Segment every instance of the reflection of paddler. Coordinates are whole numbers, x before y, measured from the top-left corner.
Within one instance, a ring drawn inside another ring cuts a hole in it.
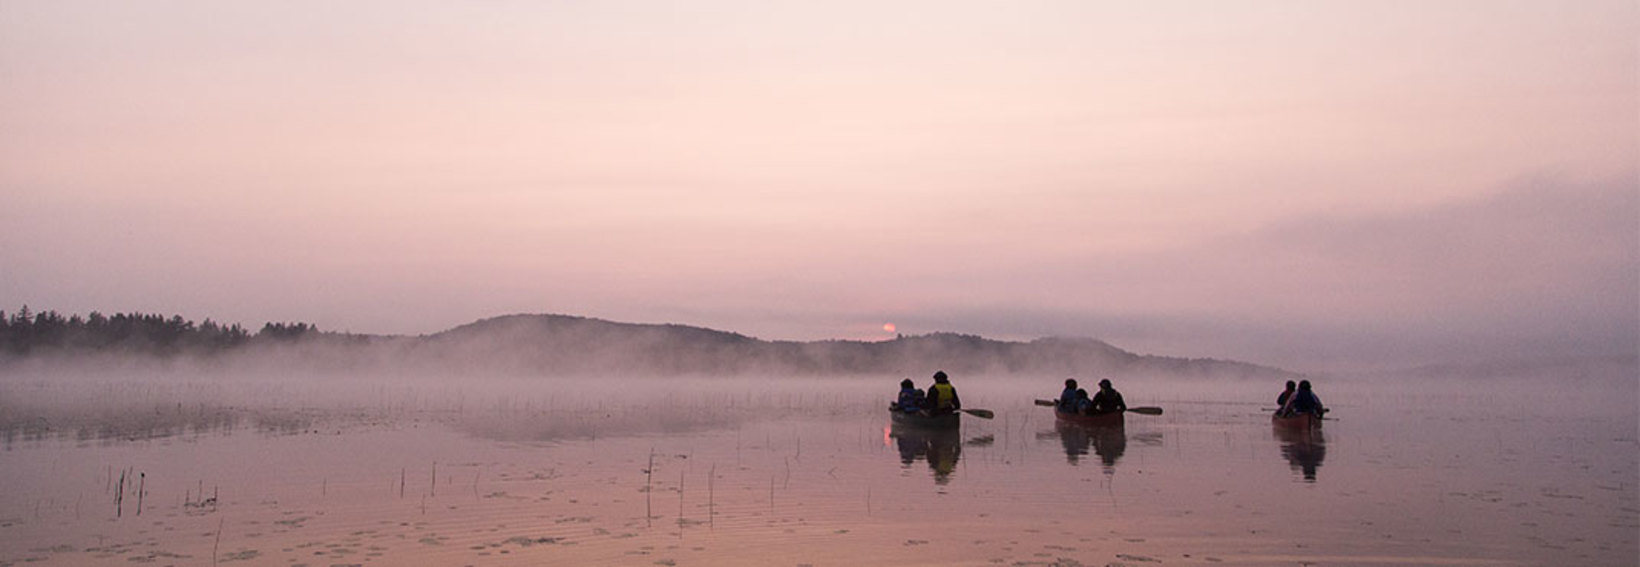
[[[901,435],[896,437],[896,444],[900,454],[902,465],[908,466],[918,458],[926,456],[927,448],[927,442],[908,436]]]
[[[1325,458],[1326,448],[1322,431],[1318,429],[1297,430],[1276,426],[1274,430],[1281,444],[1281,453],[1293,469],[1299,471],[1307,482],[1315,482],[1317,478],[1317,470]]]
[[[1127,442],[1125,431],[1122,427],[1085,426],[1059,420],[1054,427],[1059,435],[1069,463],[1074,465],[1079,463],[1080,459],[1091,451],[1100,457],[1101,463],[1107,467],[1113,467],[1119,458],[1124,454]]]
[[[1103,465],[1108,468],[1113,468],[1119,458],[1124,454],[1127,441],[1125,430],[1120,427],[1098,427],[1092,429],[1092,443],[1094,452],[1099,456]]]
[[[945,431],[895,428],[890,435],[895,438],[902,465],[907,466],[920,459],[927,461],[939,484],[946,484],[959,461],[962,443],[960,433],[954,430]]]
[[[949,482],[949,476],[954,470],[960,456],[961,446],[958,437],[950,437],[950,443],[944,443],[937,439],[931,438],[928,446],[927,459],[930,467],[934,473],[937,485]]]
[[[1091,437],[1086,428],[1063,422],[1056,422],[1055,427],[1060,439],[1068,461],[1072,465],[1078,464],[1081,457],[1088,454],[1091,443]]]

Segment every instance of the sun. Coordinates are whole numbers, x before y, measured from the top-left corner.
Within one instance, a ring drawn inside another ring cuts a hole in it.
[[[886,332],[891,333],[895,332],[897,328],[895,324],[891,322],[884,324],[882,328]]]

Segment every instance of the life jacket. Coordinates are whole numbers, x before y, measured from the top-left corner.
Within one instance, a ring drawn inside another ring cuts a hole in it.
[[[921,389],[909,388],[905,388],[900,391],[898,399],[898,405],[900,410],[904,412],[916,412],[922,408],[924,401],[924,394]]]
[[[955,396],[954,386],[948,383],[935,383],[930,388],[928,394],[929,399],[933,402],[931,405],[934,409],[944,409],[952,407]]]

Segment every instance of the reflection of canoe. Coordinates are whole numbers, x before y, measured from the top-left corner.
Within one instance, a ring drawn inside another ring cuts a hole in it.
[[[1102,427],[1122,427],[1124,423],[1123,411],[1114,411],[1088,415],[1064,412],[1055,409],[1055,413],[1057,421],[1085,426]]]
[[[1317,477],[1317,469],[1321,466],[1326,454],[1325,440],[1319,420],[1315,420],[1314,428],[1292,428],[1279,426],[1274,427],[1274,433],[1280,444],[1281,453],[1295,471],[1300,471],[1307,482],[1315,482]]]
[[[1320,427],[1321,423],[1321,419],[1312,414],[1305,413],[1285,417],[1278,414],[1272,414],[1272,420],[1273,424],[1276,428],[1292,430],[1307,430]]]
[[[941,423],[948,422],[953,424],[945,427],[915,426],[901,423],[908,420],[896,419],[888,434],[894,440],[902,465],[908,466],[918,460],[925,460],[928,464],[936,484],[943,485],[949,483],[960,457],[963,443],[956,420],[948,420],[943,416],[937,418],[900,414],[922,423]]]
[[[1075,465],[1079,463],[1081,457],[1087,455],[1090,449],[1096,454],[1105,467],[1113,467],[1126,450],[1127,438],[1124,428],[1120,422],[1113,426],[1083,425],[1063,420],[1056,420],[1055,429],[1061,441],[1069,463]],[[1078,417],[1073,414],[1068,417]]]
[[[934,416],[927,416],[916,413],[908,413],[890,410],[892,422],[895,426],[914,429],[939,430],[956,429],[960,427],[960,413],[953,413]]]

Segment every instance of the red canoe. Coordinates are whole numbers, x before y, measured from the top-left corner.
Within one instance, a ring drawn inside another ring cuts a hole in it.
[[[924,430],[957,430],[960,426],[961,413],[954,413],[930,416],[917,413],[908,413],[890,409],[892,424],[897,427],[901,427]]]
[[[1101,427],[1122,427],[1124,423],[1123,411],[1116,411],[1094,414],[1080,414],[1064,412],[1055,409],[1056,419],[1062,422],[1086,426]]]
[[[1293,430],[1307,430],[1320,427],[1322,419],[1312,414],[1305,413],[1285,417],[1278,414],[1272,414],[1272,421],[1274,426],[1278,428]]]

